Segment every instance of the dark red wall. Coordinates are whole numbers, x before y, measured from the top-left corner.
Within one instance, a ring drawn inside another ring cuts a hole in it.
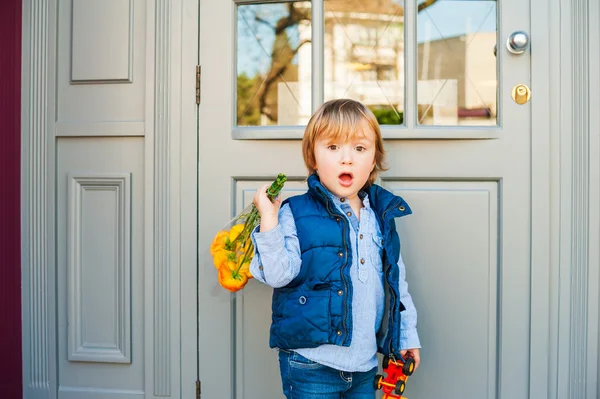
[[[20,167],[21,151],[20,147],[21,89],[21,17],[22,0],[0,0],[0,355],[0,398],[22,398],[21,316],[20,229]]]

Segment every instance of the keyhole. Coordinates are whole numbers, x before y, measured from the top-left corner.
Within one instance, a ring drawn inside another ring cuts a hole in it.
[[[531,91],[530,90],[526,85],[522,84],[517,84],[519,85],[514,86],[512,90],[512,97],[515,102],[519,104],[523,104],[527,103],[530,99],[531,95]]]

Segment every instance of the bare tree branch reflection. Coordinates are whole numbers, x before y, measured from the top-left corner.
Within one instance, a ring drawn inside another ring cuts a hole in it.
[[[289,36],[302,23],[311,23],[311,9],[307,2],[303,1],[284,4],[277,4],[278,10],[285,6],[286,13],[274,22],[265,12],[271,5],[267,4],[260,8],[255,8],[251,10],[260,10],[262,15],[254,12],[253,21],[265,27],[272,32],[273,42],[269,56],[270,64],[266,72],[250,77],[244,73],[238,74],[238,111],[237,120],[239,125],[253,125],[260,124],[260,116],[267,118],[269,124],[278,122],[278,104],[277,85],[278,81],[293,81],[297,74],[297,70],[290,69],[294,58],[302,46],[312,41],[295,37],[291,40]],[[345,0],[343,9],[347,13],[353,11],[360,12],[363,2],[359,0]],[[384,10],[394,3],[396,7],[400,6],[396,0],[378,0],[376,4],[372,4],[373,8]],[[439,0],[426,0],[418,5],[418,12],[421,12],[435,4]],[[260,38],[256,35],[256,39],[260,42]],[[268,51],[263,48],[264,53]]]

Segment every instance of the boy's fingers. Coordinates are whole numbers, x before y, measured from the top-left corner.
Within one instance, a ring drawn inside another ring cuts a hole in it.
[[[278,196],[272,203],[268,197],[268,190],[270,186],[268,183],[257,190],[253,200],[254,205],[262,212],[264,210],[270,210],[274,206],[279,207],[281,200]]]
[[[257,190],[254,198],[254,202],[256,203],[258,199],[266,195],[266,192],[269,186],[270,185],[264,185]]]
[[[415,370],[417,369],[420,363],[420,350],[416,349],[417,350],[411,350],[410,353],[415,363]]]
[[[413,359],[415,364],[415,370],[417,369],[420,363],[420,350],[418,349],[411,350],[413,349],[409,350],[401,350],[400,353],[401,356],[406,359],[407,356]]]

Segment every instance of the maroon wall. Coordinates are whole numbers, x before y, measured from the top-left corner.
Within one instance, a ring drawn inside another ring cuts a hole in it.
[[[21,322],[20,223],[20,164],[21,72],[21,17],[22,0],[0,0],[0,177],[0,321],[0,389],[2,398],[22,398]]]

